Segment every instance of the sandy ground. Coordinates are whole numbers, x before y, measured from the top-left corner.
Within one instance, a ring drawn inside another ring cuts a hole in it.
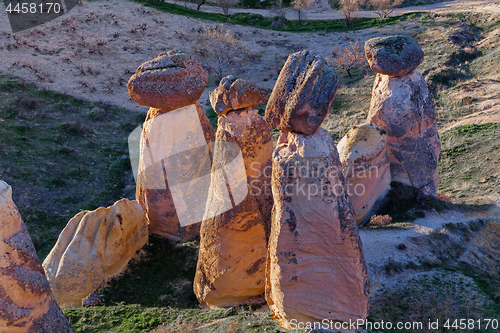
[[[147,107],[140,106],[130,100],[125,84],[139,65],[163,52],[173,49],[180,49],[191,53],[196,41],[196,35],[200,28],[211,23],[165,13],[143,7],[132,2],[114,0],[100,1],[85,2],[66,15],[36,28],[12,35],[5,11],[0,12],[0,72],[6,74],[11,73],[41,87],[92,101],[99,101],[143,112],[147,111]],[[345,45],[357,40],[363,43],[369,38],[395,34],[416,33],[423,28],[415,21],[392,26],[347,33],[286,33],[226,24],[225,26],[244,40],[250,55],[239,62],[237,68],[227,69],[225,75],[234,74],[272,90],[282,65],[290,53],[304,49],[309,49],[328,58],[334,46]],[[462,2],[456,6],[470,9],[476,6],[500,8],[497,2]],[[215,88],[216,78],[212,76],[205,92],[200,101],[204,107],[208,107],[208,92]],[[440,8],[455,5],[454,2],[437,4]]]

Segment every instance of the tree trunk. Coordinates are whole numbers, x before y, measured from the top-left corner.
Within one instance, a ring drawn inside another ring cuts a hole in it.
[[[345,70],[347,71],[349,78],[351,78],[352,80],[352,76],[350,70],[350,69]]]
[[[205,0],[200,1],[202,2],[198,2],[197,11],[199,11],[201,6],[204,4],[205,4]]]

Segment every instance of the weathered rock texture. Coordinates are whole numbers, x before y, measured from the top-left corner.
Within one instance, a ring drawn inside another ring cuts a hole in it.
[[[424,53],[414,38],[399,35],[394,36],[373,38],[366,42],[364,48],[366,57],[372,70],[378,73],[396,77],[405,75],[416,69],[423,61]]]
[[[324,319],[336,321],[349,321],[367,317],[368,311],[369,282],[360,239],[351,201],[345,190],[347,185],[335,145],[330,135],[324,129],[319,129],[314,135],[308,136],[296,133],[282,133],[278,145],[273,154],[273,165],[272,186],[274,205],[266,273],[266,299],[274,316],[284,328],[290,328],[290,322],[293,318],[300,322],[320,322]]]
[[[375,213],[378,205],[386,195],[390,187],[391,178],[390,171],[390,162],[387,150],[385,135],[385,131],[371,124],[363,124],[352,128],[342,139],[337,146],[344,172],[349,184],[348,192],[351,198],[353,204],[358,225],[364,225],[367,220]]]
[[[56,332],[60,333],[73,332],[67,320],[53,297],[50,287],[28,232],[12,199],[12,188],[4,182],[0,180],[0,251],[1,255],[0,260],[0,332],[5,333],[51,333]]]
[[[265,267],[270,216],[272,207],[272,200],[270,188],[272,144],[272,129],[254,108],[229,113],[219,118],[214,153],[214,162],[207,206],[206,215],[215,217],[206,219],[202,222],[200,234],[200,248],[196,275],[194,283],[194,291],[202,306],[209,308],[232,306],[240,304],[260,303],[264,301],[265,283]],[[223,169],[241,149],[244,165],[242,173],[224,171],[229,181],[232,196],[236,206],[216,216],[214,211],[219,209],[227,186],[224,177],[214,171]],[[246,193],[246,187],[248,194],[242,198],[239,193]]]
[[[289,132],[294,131],[306,134],[313,134],[320,126],[327,114],[330,106],[334,99],[339,83],[338,78],[334,70],[328,66],[322,57],[309,51],[302,51],[291,54],[281,71],[267,104],[265,115],[266,119],[271,126],[281,131]]]
[[[391,180],[415,187],[423,194],[436,196],[439,177],[438,163],[441,146],[439,140],[436,117],[432,99],[425,81],[419,72],[414,71],[406,76],[394,77],[378,74],[376,78],[373,90],[371,104],[367,122],[376,125],[386,131],[386,137],[391,166]]]
[[[212,107],[218,115],[225,115],[228,111],[254,107],[263,104],[269,95],[268,90],[243,79],[238,79],[232,75],[230,75],[223,78],[218,86],[214,91],[209,93],[209,96]]]
[[[147,224],[143,210],[137,202],[123,199],[106,208],[102,207],[92,211],[82,211],[70,220],[60,235],[57,242],[43,263],[52,290],[61,308],[81,307],[82,300],[111,278],[122,273],[130,259],[147,243],[148,237]]]
[[[199,234],[200,224],[191,224],[184,227],[181,226],[178,215],[166,176],[161,179],[164,189],[146,188],[142,186],[143,182],[139,178],[136,188],[136,199],[145,210],[149,225],[149,232],[156,234],[174,241],[185,241],[194,238]],[[207,116],[204,114],[202,106],[197,101],[195,104],[196,108],[203,132],[207,144],[215,141],[215,132]],[[144,124],[142,135],[148,147],[152,145],[148,141],[149,133],[154,126],[156,121],[161,118],[157,118],[166,112],[162,111],[164,110],[151,108],[149,111]],[[142,151],[140,153],[142,160],[146,152]],[[170,145],[170,142],[159,143],[162,144]]]
[[[206,86],[208,78],[208,74],[199,63],[193,60],[187,55],[177,50],[173,50],[166,53],[162,53],[156,58],[146,62],[138,67],[135,74],[131,77],[127,85],[129,94],[132,100],[139,104],[168,111],[174,110],[189,105],[194,104],[201,96]]]

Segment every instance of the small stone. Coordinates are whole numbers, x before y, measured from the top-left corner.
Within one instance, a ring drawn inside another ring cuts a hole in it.
[[[366,57],[372,70],[377,73],[388,75],[393,77],[404,76],[417,68],[423,62],[424,54],[422,50],[415,39],[405,36],[398,35],[394,36],[372,38],[366,42],[364,48]]]
[[[132,100],[139,104],[163,110],[164,112],[173,110],[193,104],[200,98],[206,86],[208,78],[208,74],[198,62],[192,59],[187,55],[177,50],[173,50],[166,53],[162,53],[157,57],[140,65],[135,73],[130,79],[127,86],[129,94]]]
[[[101,297],[104,295],[97,295],[92,293],[90,294],[82,300],[82,306],[85,307],[102,305],[104,302],[103,298]]]
[[[278,79],[267,104],[265,115],[266,121],[273,127],[281,131],[288,132],[294,131],[309,135],[315,133],[323,122],[334,99],[338,87],[339,81],[335,71],[327,65],[322,57],[309,51],[300,51],[289,56],[279,75]]]
[[[221,81],[219,85],[214,91],[209,93],[209,96],[212,107],[219,116],[224,115],[229,111],[253,107],[263,104],[269,95],[268,90],[258,86],[248,81],[242,79],[238,79],[232,75],[224,77]]]

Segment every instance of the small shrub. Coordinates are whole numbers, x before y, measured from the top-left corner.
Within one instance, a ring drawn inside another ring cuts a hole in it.
[[[333,57],[330,61],[335,68],[339,70],[343,70],[347,72],[350,78],[352,78],[351,70],[355,68],[363,66],[366,64],[366,60],[364,52],[358,45],[358,40],[353,44],[351,41],[349,46],[344,48],[338,47],[334,48],[332,52]]]
[[[339,0],[340,6],[340,10],[339,10],[343,15],[345,19],[346,25],[349,25],[354,17],[355,13],[365,4],[365,0]]]
[[[389,225],[392,223],[392,218],[388,215],[374,215],[370,218],[369,225],[369,226],[382,227]]]
[[[394,7],[396,7],[402,4],[404,0],[369,0],[370,5],[374,8],[374,12],[381,18],[387,18],[394,11]]]

